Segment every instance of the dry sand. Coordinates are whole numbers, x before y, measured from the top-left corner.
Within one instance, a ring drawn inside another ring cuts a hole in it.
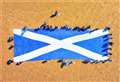
[[[2,0],[0,3],[0,14],[0,82],[41,82],[46,81],[51,82],[49,81],[56,82],[119,82],[119,52],[119,34],[118,36],[119,30],[119,23],[118,18],[119,12],[118,7],[119,9],[119,2],[116,0],[117,1],[109,0],[103,1],[101,0],[97,1],[89,0],[89,3],[87,0],[83,1],[76,1],[72,2],[72,1],[67,2],[61,1],[63,2],[55,1],[57,2],[49,1],[37,1],[35,2],[27,0],[26,1],[22,0],[23,1],[7,0]],[[48,22],[49,25],[55,25],[62,26],[66,24],[72,27],[77,25],[82,26],[86,26],[90,25],[94,28],[97,27],[102,28],[108,25],[109,26],[111,27],[111,32],[113,35],[113,40],[114,44],[112,48],[112,54],[111,58],[113,61],[112,63],[98,64],[82,64],[79,60],[75,61],[76,63],[64,69],[60,69],[60,65],[54,61],[49,61],[49,62],[45,64],[41,64],[41,62],[40,61],[32,62],[26,62],[20,65],[21,66],[16,66],[15,64],[11,64],[10,66],[6,65],[6,60],[7,62],[8,57],[13,58],[13,50],[9,51],[7,46],[13,43],[8,44],[6,41],[9,35],[13,35],[11,31],[15,28],[20,28],[24,26],[36,27],[42,24],[51,14],[51,13],[56,10],[60,11],[60,16],[52,19],[49,19]],[[2,46],[1,44],[2,41]]]

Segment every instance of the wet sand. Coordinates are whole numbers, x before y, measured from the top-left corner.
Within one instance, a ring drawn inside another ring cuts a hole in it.
[[[119,77],[119,62],[118,60],[120,56],[119,55],[119,50],[118,45],[119,47],[119,41],[118,37],[119,30],[118,11],[118,7],[119,5],[117,1],[109,1],[105,2],[103,1],[99,1],[95,2],[92,0],[88,2],[85,0],[86,1],[66,2],[47,2],[49,1],[36,2],[30,1],[32,2],[25,2],[23,1],[17,2],[14,0],[10,1],[6,0],[0,3],[0,9],[2,9],[2,11],[0,15],[0,39],[2,42],[2,47],[0,44],[0,82],[41,82],[45,81],[50,82],[50,81],[55,82],[118,82]],[[72,27],[77,26],[86,26],[90,25],[94,28],[99,27],[97,28],[102,28],[106,26],[110,26],[111,30],[111,32],[113,35],[113,40],[112,40],[114,44],[112,47],[112,54],[111,58],[113,61],[112,63],[98,64],[82,64],[79,60],[75,60],[75,64],[69,66],[63,69],[60,69],[60,64],[58,64],[55,59],[44,64],[41,63],[41,61],[31,62],[25,62],[19,66],[14,65],[16,64],[11,64],[10,66],[6,65],[6,60],[7,62],[8,57],[13,58],[13,49],[9,51],[7,46],[14,43],[7,43],[7,39],[9,35],[13,35],[12,30],[15,28],[20,28],[24,26],[29,26],[34,28],[40,26],[46,20],[48,24],[53,26],[57,25],[58,26],[62,26],[66,24],[72,28]],[[50,19],[49,18],[49,17],[54,10],[58,10],[60,14],[60,16]]]

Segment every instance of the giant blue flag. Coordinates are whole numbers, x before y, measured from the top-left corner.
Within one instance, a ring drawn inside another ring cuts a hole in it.
[[[65,59],[69,59],[84,60],[93,61],[95,60],[100,61],[104,61],[108,59],[109,54],[108,50],[109,46],[109,30],[105,28],[103,29],[97,29],[83,28],[77,27],[73,29],[70,28],[66,26],[60,28],[54,27],[56,28],[50,28],[47,26],[42,26],[42,27],[34,29],[14,29],[14,62],[33,61],[42,60],[46,60]]]

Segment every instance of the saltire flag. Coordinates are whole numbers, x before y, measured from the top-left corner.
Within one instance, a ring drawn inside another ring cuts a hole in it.
[[[74,28],[73,29],[66,26],[58,28],[59,27],[51,28],[47,27],[49,26],[41,26],[40,28],[32,29],[26,28],[28,29],[15,29],[13,30],[14,34],[14,62],[32,61],[44,60],[48,60],[67,59],[83,60],[94,61],[104,61],[109,59],[109,54],[108,50],[109,46],[109,37],[110,37],[109,33],[109,29],[106,28],[102,29],[97,29],[85,28],[76,27]]]

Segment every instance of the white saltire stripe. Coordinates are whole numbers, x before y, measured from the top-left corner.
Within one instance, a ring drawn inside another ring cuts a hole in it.
[[[107,31],[103,32],[103,30],[99,30],[95,31],[89,34],[89,33],[84,34],[71,37],[63,40],[59,40],[45,35],[35,33],[28,31],[27,31],[23,34],[23,38],[24,37],[35,40],[45,42],[50,44],[52,44],[45,47],[41,48],[38,49],[25,54],[21,54],[20,56],[14,57],[14,61],[17,62],[29,60],[31,59],[47,53],[58,49],[61,48],[62,48],[73,51],[77,53],[82,54],[87,57],[95,60],[105,60],[109,58],[106,56],[103,57],[103,56],[99,54],[86,49],[76,45],[72,44],[73,43],[80,41],[81,41],[94,38],[104,35],[108,34],[109,32]],[[14,34],[19,35],[21,35],[22,34],[22,30],[16,29],[14,30]]]
[[[102,30],[97,30],[91,33],[86,33],[81,35],[77,35],[69,38],[64,39],[64,42],[75,43],[75,42],[87,40],[99,37],[110,33],[109,32],[108,30],[103,32],[104,29],[100,29]]]
[[[50,44],[58,42],[58,40],[51,37],[46,36],[41,34],[34,33],[29,31],[25,31],[23,35],[22,36],[30,39],[38,41],[45,42]],[[20,36],[21,35],[23,31],[19,29],[16,29],[12,32],[15,32],[13,33]]]

